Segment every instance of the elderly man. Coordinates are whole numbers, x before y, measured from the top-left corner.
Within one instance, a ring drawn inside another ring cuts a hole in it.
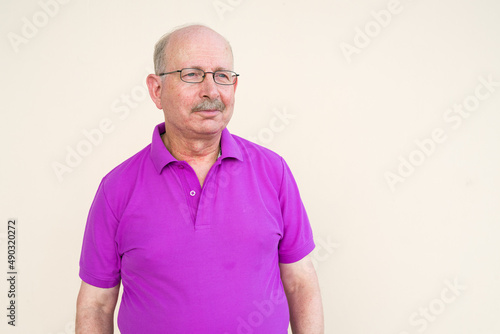
[[[233,57],[230,45],[221,35],[204,26],[192,25],[177,30],[162,37],[155,47],[155,73],[148,76],[147,83],[152,100],[158,108],[163,110],[165,121],[155,127],[151,144],[118,166],[103,178],[91,207],[85,231],[80,263],[81,289],[77,300],[76,333],[112,333],[114,312],[121,282],[124,290],[117,319],[121,334],[138,333],[228,334],[246,333],[285,334],[290,321],[293,332],[306,334],[323,333],[323,312],[317,277],[308,255],[314,248],[311,228],[295,182],[288,167],[282,158],[269,150],[229,133],[226,127],[233,113],[238,76],[233,70]]]

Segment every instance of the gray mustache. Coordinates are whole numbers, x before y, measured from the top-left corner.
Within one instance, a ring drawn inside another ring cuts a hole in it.
[[[219,100],[204,100],[204,101],[197,105],[193,108],[192,109],[193,112],[204,110],[214,110],[214,109],[222,111],[225,109],[226,105]]]

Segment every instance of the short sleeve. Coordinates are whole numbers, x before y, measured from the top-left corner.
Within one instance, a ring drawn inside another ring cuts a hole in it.
[[[299,261],[311,252],[315,246],[311,226],[304,206],[301,199],[297,185],[289,168],[285,161],[282,158],[283,168],[283,176],[279,196],[283,221],[283,236],[279,244],[278,252],[280,263],[291,263]]]
[[[98,189],[90,209],[85,230],[80,260],[80,278],[85,282],[91,285],[102,288],[110,288],[116,286],[120,281],[120,268],[121,260],[115,239],[115,237],[118,225],[118,221],[107,200],[104,188],[104,178]]]

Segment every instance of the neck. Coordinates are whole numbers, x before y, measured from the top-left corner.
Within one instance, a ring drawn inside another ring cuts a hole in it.
[[[185,161],[191,165],[195,165],[208,163],[212,164],[217,160],[220,150],[220,146],[221,132],[207,138],[201,139],[188,139],[180,137],[169,136],[169,132],[167,132],[162,135],[162,139],[165,146],[169,151],[173,157],[180,161]]]

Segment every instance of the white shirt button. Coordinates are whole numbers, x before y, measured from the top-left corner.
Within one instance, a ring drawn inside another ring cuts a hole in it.
[[[197,193],[193,190],[191,190],[190,193],[191,196],[195,196],[196,194]]]

